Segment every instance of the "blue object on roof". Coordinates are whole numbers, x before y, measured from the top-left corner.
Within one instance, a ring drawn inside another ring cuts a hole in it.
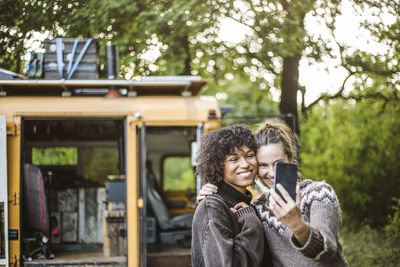
[[[0,79],[4,80],[13,79],[26,79],[26,77],[22,75],[5,69],[1,68],[0,69]]]

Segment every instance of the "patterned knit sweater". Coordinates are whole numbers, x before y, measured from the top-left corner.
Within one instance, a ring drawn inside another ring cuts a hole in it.
[[[271,193],[267,192],[255,199],[253,203],[263,224],[265,234],[272,256],[273,265],[289,267],[294,266],[298,267],[303,266],[348,266],[342,252],[342,248],[338,238],[339,225],[341,221],[340,209],[337,197],[331,186],[323,182],[314,182],[310,180],[305,180],[300,183],[301,195],[301,202],[300,207],[303,219],[307,223],[310,228],[310,234],[306,243],[302,247],[298,242],[291,231],[277,219],[269,209],[269,197]]]

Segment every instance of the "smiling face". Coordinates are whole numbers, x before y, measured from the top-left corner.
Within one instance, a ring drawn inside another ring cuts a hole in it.
[[[257,170],[257,161],[256,157],[255,152],[245,145],[235,149],[233,154],[228,154],[224,160],[224,176],[223,181],[230,185],[240,192],[245,193],[246,187],[252,184],[254,180]]]
[[[258,169],[258,174],[261,179],[268,187],[272,188],[274,184],[274,167],[276,162],[289,162],[288,158],[284,151],[283,145],[280,142],[275,144],[270,144],[261,146],[257,151]]]

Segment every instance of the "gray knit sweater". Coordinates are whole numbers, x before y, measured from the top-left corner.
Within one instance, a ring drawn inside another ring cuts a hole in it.
[[[264,227],[264,231],[272,256],[273,265],[289,267],[294,266],[298,267],[303,266],[323,266],[327,267],[332,266],[348,266],[342,252],[342,248],[338,238],[339,227],[341,219],[339,203],[336,195],[331,186],[323,182],[314,182],[310,180],[305,180],[300,183],[301,195],[301,202],[300,207],[303,219],[307,223],[310,228],[310,235],[305,245],[301,246],[296,239],[291,231],[276,218],[269,209],[269,191],[263,194],[254,200],[253,204],[255,205]]]
[[[226,183],[220,183],[218,186],[218,193],[207,197],[198,205],[194,216],[192,228],[192,266],[197,267],[202,267],[207,266],[214,267],[257,267],[261,264],[264,254],[264,238],[262,234],[263,228],[260,220],[257,216],[256,212],[253,206],[243,208],[234,213],[229,209],[236,204],[242,201],[250,205],[251,197],[250,191],[245,195],[235,189]]]

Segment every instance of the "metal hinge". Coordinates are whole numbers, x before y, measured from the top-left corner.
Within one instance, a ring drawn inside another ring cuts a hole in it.
[[[9,201],[12,205],[19,205],[20,203],[20,194],[19,192],[15,192],[10,196]]]
[[[20,132],[19,129],[19,128],[15,123],[11,122],[7,122],[6,131],[7,131],[7,135],[12,136],[18,136]]]
[[[20,257],[19,255],[15,255],[12,257],[10,257],[9,264],[10,262],[10,266],[20,266]]]

